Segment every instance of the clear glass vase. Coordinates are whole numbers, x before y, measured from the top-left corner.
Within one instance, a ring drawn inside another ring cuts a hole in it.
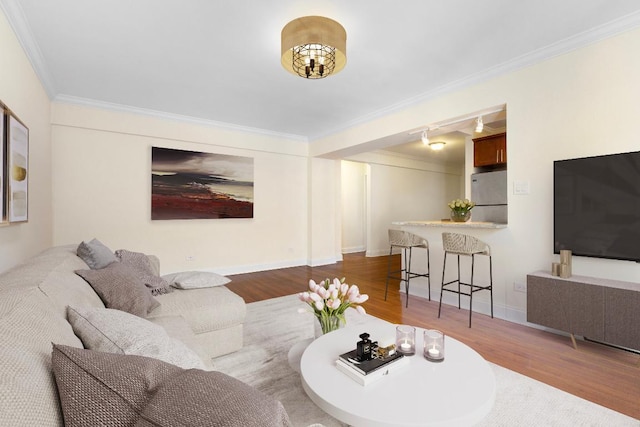
[[[320,336],[335,330],[342,328],[346,325],[346,321],[343,316],[336,315],[323,314],[316,316],[317,319],[314,330],[316,338]]]
[[[469,210],[461,211],[451,210],[451,212],[450,217],[453,222],[466,222],[470,220],[471,216],[471,211]]]

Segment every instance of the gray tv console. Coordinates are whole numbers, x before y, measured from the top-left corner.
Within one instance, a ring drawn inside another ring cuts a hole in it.
[[[575,335],[582,336],[588,339],[638,351],[640,351],[640,284],[581,276],[572,276],[568,278],[562,278],[543,271],[527,274],[527,321],[558,330],[570,333],[574,347],[576,347]]]

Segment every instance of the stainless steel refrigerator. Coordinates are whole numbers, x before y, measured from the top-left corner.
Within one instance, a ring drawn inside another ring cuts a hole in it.
[[[471,174],[471,200],[477,204],[472,211],[472,221],[478,221],[500,223],[506,224],[508,216],[507,213],[507,170]]]

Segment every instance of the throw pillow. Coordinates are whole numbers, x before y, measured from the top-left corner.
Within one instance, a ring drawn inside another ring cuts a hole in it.
[[[99,269],[103,268],[117,260],[113,252],[101,242],[95,238],[88,242],[83,241],[79,244],[76,253],[91,269]]]
[[[80,309],[69,306],[67,310],[67,316],[75,334],[82,340],[85,348],[105,352],[152,357],[186,369],[195,368],[205,370],[205,365],[198,355],[179,340],[170,337],[162,327],[120,310],[97,308]]]
[[[232,377],[217,371],[185,370],[164,362],[146,357],[106,353],[53,344],[52,365],[54,376],[60,399],[65,425],[72,426],[120,425],[187,426],[270,427],[291,427],[288,416],[281,403],[256,389]]]
[[[172,292],[173,289],[166,280],[154,274],[153,268],[147,255],[143,253],[129,251],[124,249],[120,249],[115,252],[115,256],[122,262],[129,265],[134,268],[139,272],[139,277],[150,290],[153,296]]]
[[[169,274],[162,276],[172,286],[179,289],[190,289],[211,287],[220,286],[230,282],[231,280],[224,276],[212,272],[190,271],[182,272]]]
[[[95,292],[99,295],[106,307],[121,310],[145,318],[148,312],[159,306],[159,304],[149,291],[134,269],[127,265],[119,262],[115,262],[102,269],[96,270],[76,270],[75,273],[82,277],[91,285]]]

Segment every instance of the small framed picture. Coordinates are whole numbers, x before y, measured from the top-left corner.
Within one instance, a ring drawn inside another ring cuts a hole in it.
[[[28,221],[28,192],[29,170],[29,132],[26,126],[10,112],[6,121],[7,130],[6,134],[7,144],[6,152],[8,169],[4,175],[7,176],[8,186],[7,210],[9,222],[24,222]]]
[[[0,191],[1,195],[0,200],[0,225],[7,223],[7,212],[6,208],[7,198],[7,183],[5,167],[5,157],[7,140],[6,137],[5,126],[6,116],[4,107],[0,102]]]

